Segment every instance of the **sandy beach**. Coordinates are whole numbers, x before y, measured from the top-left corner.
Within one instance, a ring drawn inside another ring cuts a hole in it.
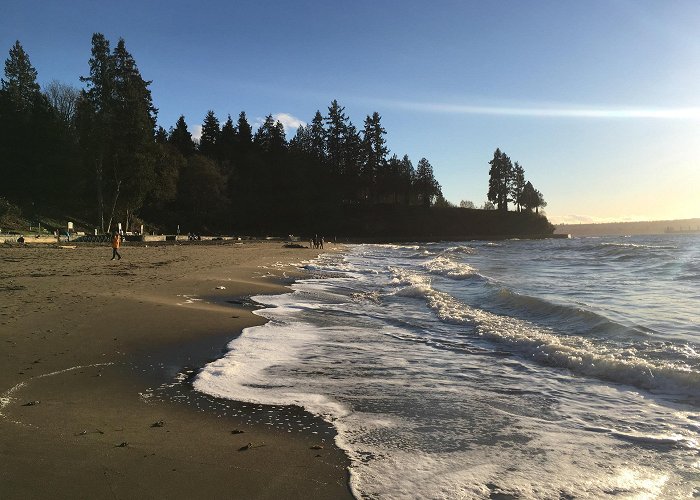
[[[262,323],[248,297],[257,294],[281,293],[300,271],[295,264],[318,255],[316,250],[283,248],[281,242],[246,242],[233,244],[137,245],[126,243],[120,251],[124,259],[112,261],[110,245],[63,248],[56,245],[0,245],[0,353],[0,497],[5,498],[349,498],[346,455],[334,445],[329,426],[296,408],[264,408],[205,397],[192,391],[185,376],[222,354],[228,342],[248,326]],[[274,424],[275,420],[305,422],[294,429]]]

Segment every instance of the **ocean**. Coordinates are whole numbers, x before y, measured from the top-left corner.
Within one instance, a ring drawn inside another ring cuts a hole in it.
[[[330,422],[338,433],[334,440],[351,457],[350,482],[356,498],[500,498],[568,499],[577,498],[686,498],[700,495],[700,235],[661,235],[652,236],[385,245],[350,245],[345,253],[329,253],[303,265],[312,277],[294,283],[292,294],[254,297],[263,308],[256,313],[270,320],[265,325],[247,329],[229,344],[227,354],[203,368],[193,381],[195,389],[214,396],[264,405],[298,405]]]

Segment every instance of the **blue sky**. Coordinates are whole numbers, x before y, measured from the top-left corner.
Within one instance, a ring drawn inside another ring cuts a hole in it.
[[[700,216],[700,1],[580,1],[352,1],[244,2],[122,1],[118,2],[27,0],[0,5],[0,49],[4,59],[15,40],[20,39],[44,85],[54,79],[80,86],[78,76],[87,74],[92,32],[101,32],[114,43],[122,36],[152,90],[160,124],[168,129],[182,113],[193,130],[211,108],[221,120],[245,110],[252,123],[268,114],[285,116],[288,123],[308,122],[318,108],[324,115],[331,100],[337,98],[358,129],[373,110],[381,114],[391,153],[430,160],[447,199],[457,204],[463,198],[481,205],[486,198],[489,160],[497,146],[523,165],[527,176],[548,200],[547,214],[554,222],[685,218]]]

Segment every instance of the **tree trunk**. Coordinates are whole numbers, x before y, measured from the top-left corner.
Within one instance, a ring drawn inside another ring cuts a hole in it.
[[[107,230],[109,232],[111,232],[111,226],[116,208],[116,206],[120,192],[121,179],[117,183],[114,198],[112,207],[109,219]]]
[[[96,179],[97,201],[97,213],[101,232],[104,233],[105,232],[104,221],[104,200],[102,188],[102,158],[101,156],[96,159],[95,169],[96,167]]]

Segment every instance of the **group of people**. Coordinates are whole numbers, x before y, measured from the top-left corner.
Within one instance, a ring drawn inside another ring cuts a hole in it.
[[[319,249],[323,249],[324,247],[324,239],[322,235],[319,239],[318,235],[314,235],[310,242],[309,248]]]

